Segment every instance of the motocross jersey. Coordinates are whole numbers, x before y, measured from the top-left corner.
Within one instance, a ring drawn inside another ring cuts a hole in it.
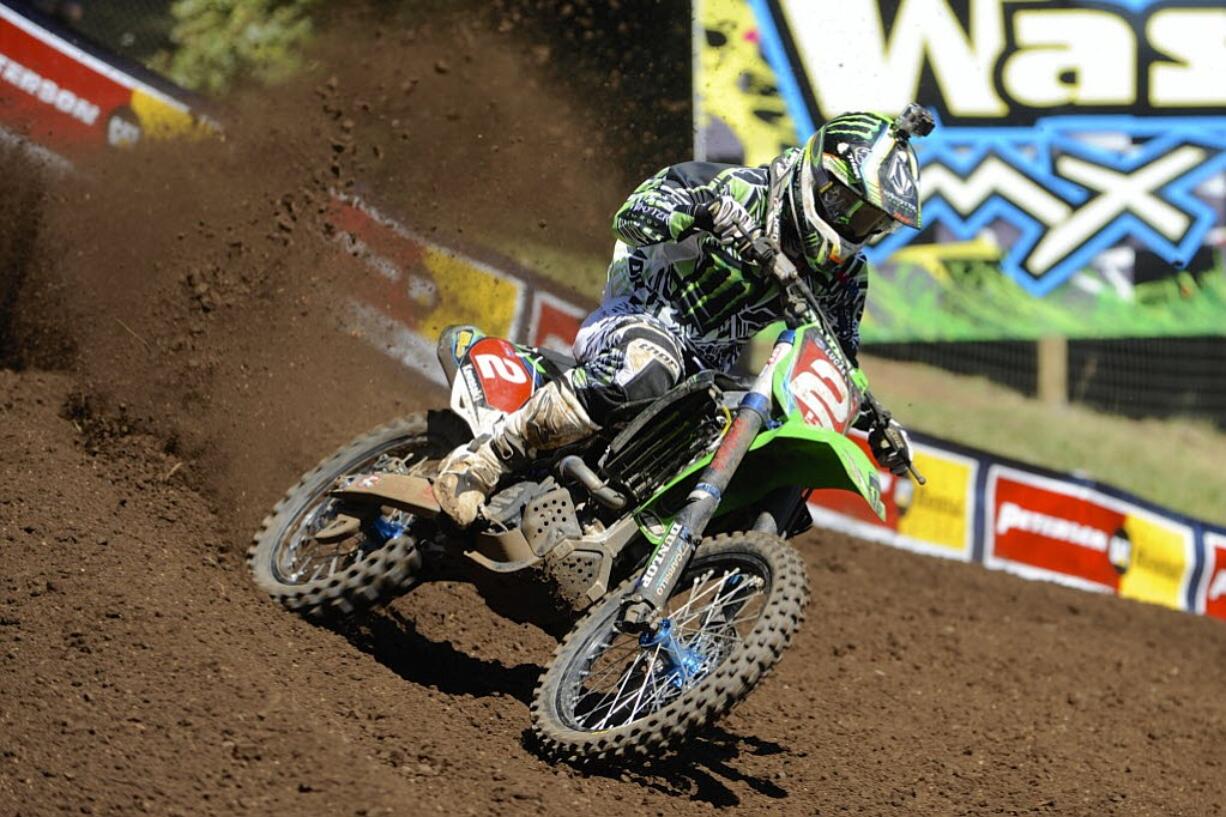
[[[692,210],[697,190],[734,198],[765,229],[772,173],[799,159],[799,148],[785,152],[773,165],[753,168],[694,161],[667,167],[639,187],[615,215],[613,229],[618,241],[598,316],[648,312],[675,332],[701,367],[728,371],[748,339],[784,314],[781,289],[768,273],[743,260],[734,249],[721,244],[716,237],[695,228]],[[824,262],[815,270],[802,261],[797,266],[824,309],[845,353],[855,364],[859,343],[859,324],[864,310],[867,286],[867,267],[858,247],[834,239],[818,250]]]

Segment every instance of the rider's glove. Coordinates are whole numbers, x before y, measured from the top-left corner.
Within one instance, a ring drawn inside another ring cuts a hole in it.
[[[912,461],[912,456],[909,438],[902,426],[896,420],[890,419],[884,423],[876,423],[869,432],[868,440],[874,456],[879,464],[897,476],[905,476]]]
[[[748,228],[754,224],[753,219],[740,202],[728,195],[717,196],[704,188],[692,192],[694,204],[686,209],[694,220],[694,228],[711,234],[724,244],[735,246],[746,239],[738,225],[743,225]]]

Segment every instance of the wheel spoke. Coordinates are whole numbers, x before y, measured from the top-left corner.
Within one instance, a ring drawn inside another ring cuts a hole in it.
[[[643,696],[647,689],[649,682],[654,684],[654,672],[659,653],[659,647],[657,647],[650,660],[645,671],[645,675],[644,680],[640,687],[628,719],[631,722],[635,720],[639,711],[642,702]]]
[[[696,618],[705,614],[709,619],[713,611],[722,609],[727,606],[736,598],[736,594],[742,591],[757,591],[761,585],[761,580],[755,577],[732,588],[727,595],[721,598],[719,594],[708,604],[696,610],[691,611],[683,618],[673,617],[674,625],[683,628]]]
[[[610,661],[606,667],[602,668],[600,672],[593,677],[589,674],[581,676],[590,683],[589,685],[594,683],[595,679],[602,679],[613,676],[618,672],[618,665],[616,661]],[[631,647],[635,648],[639,647],[636,641],[632,641],[618,648],[620,651]],[[608,657],[610,653],[605,653],[602,657]]]
[[[732,627],[737,624],[756,621],[759,616],[758,612],[753,614],[739,617],[723,623],[721,626],[726,627]],[[708,633],[712,631],[708,630],[698,630],[692,632],[699,633]]]
[[[631,700],[629,696],[623,697],[623,693],[628,682],[632,676],[644,653],[640,652],[628,671],[618,692],[614,705],[596,728],[601,729],[606,728],[612,715],[619,711]],[[649,661],[653,666],[661,649],[658,645],[653,652]],[[638,692],[641,699],[642,690],[648,681],[646,675],[643,680],[643,685]]]
[[[690,590],[689,596],[685,604],[680,608],[672,613],[672,617],[676,618],[685,614],[689,609],[696,599],[696,593],[699,586],[709,580],[713,572],[709,570],[707,572],[695,578]]]
[[[688,600],[686,604],[673,613],[670,617],[675,619],[680,615],[683,610],[688,612],[692,605],[711,592],[717,592],[724,582],[728,574],[726,574],[721,580],[711,583],[699,593]],[[709,570],[704,581],[709,580],[709,576],[714,572]]]
[[[613,704],[620,700],[623,692],[633,674],[633,672],[644,655],[640,652],[635,656],[634,660],[624,675],[620,685],[614,697]],[[611,708],[603,720],[595,727],[602,730],[607,724],[609,718],[613,713]]]

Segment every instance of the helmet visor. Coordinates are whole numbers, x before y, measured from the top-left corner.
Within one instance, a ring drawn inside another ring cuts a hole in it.
[[[862,243],[874,235],[891,229],[894,222],[888,213],[865,201],[854,192],[822,169],[815,174],[817,193],[816,198],[825,218],[845,240],[855,243]]]

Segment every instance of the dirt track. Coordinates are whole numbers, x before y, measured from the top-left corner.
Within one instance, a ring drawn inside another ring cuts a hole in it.
[[[0,814],[707,814],[729,806],[744,814],[912,814],[1213,815],[1226,813],[1226,630],[1221,623],[949,564],[835,536],[811,534],[800,540],[816,591],[807,626],[771,681],[675,764],[594,775],[547,765],[525,748],[526,700],[553,642],[541,630],[492,615],[467,585],[427,586],[351,632],[314,628],[258,597],[240,560],[247,534],[283,487],[333,445],[388,416],[438,398],[379,353],[336,331],[335,297],[364,271],[323,242],[315,210],[325,189],[366,171],[386,193],[397,167],[378,164],[372,144],[476,149],[474,132],[451,124],[488,105],[481,95],[455,101],[455,72],[503,74],[516,56],[450,57],[458,72],[433,70],[452,42],[419,37],[412,56],[348,68],[395,89],[415,75],[412,95],[363,111],[359,97],[330,89],[326,68],[308,86],[247,117],[227,143],[119,157],[63,180],[43,179],[7,158],[1,164],[14,183],[0,190],[0,262],[5,263],[0,349],[12,370],[0,371]],[[505,152],[488,165],[496,189],[521,198],[548,187],[536,163],[584,140],[516,125],[545,100],[516,101],[496,84],[482,86],[504,109]],[[457,164],[408,169],[422,224],[444,227],[468,206],[484,218],[537,219],[440,184]],[[571,183],[595,190],[565,229],[595,232],[618,191],[580,176]],[[430,127],[401,140],[391,125],[402,103]],[[564,221],[565,199],[544,202]]]

